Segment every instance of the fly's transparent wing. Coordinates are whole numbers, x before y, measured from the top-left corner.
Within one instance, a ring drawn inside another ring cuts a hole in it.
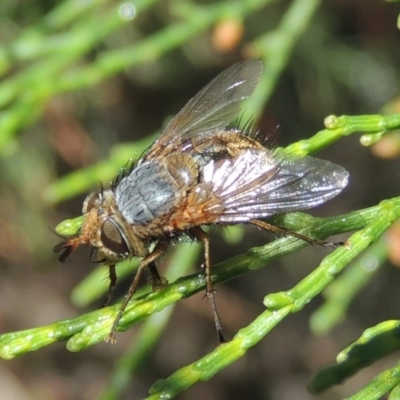
[[[205,211],[209,214],[218,214],[217,221],[229,223],[242,222],[274,215],[308,209],[323,203],[339,194],[348,183],[348,173],[344,168],[330,162],[310,157],[306,157],[299,159],[285,159],[276,161],[268,150],[248,150],[236,158],[219,161],[211,161],[204,169],[204,179],[210,186],[210,192],[217,201],[210,202]]]
[[[198,135],[209,135],[219,129],[225,128],[238,114],[240,101],[250,96],[258,84],[262,71],[262,61],[253,59],[236,64],[224,71],[209,83],[192,98],[170,122],[162,133],[148,150],[145,156],[146,160],[162,154],[167,154],[173,151],[186,150],[190,148],[190,140]]]

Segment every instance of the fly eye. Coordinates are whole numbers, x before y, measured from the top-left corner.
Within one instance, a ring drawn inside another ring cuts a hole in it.
[[[83,204],[83,213],[87,213],[88,212],[98,204],[100,200],[100,194],[98,193],[90,193],[86,198]]]
[[[102,243],[106,248],[119,255],[129,255],[129,249],[127,245],[124,237],[119,227],[113,219],[107,219],[101,227],[101,234],[100,236]]]

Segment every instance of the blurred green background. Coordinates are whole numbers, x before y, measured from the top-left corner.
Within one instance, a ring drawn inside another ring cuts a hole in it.
[[[322,128],[326,115],[400,112],[400,33],[396,26],[400,5],[379,0],[283,1],[133,1],[60,1],[4,1],[0,6],[0,327],[1,333],[41,326],[97,308],[101,300],[82,309],[72,304],[70,291],[94,268],[87,249],[80,249],[62,266],[51,249],[59,240],[52,231],[60,221],[79,215],[85,195],[108,181],[131,156],[138,155],[186,101],[219,72],[245,57],[263,58],[266,74],[254,101],[246,108],[267,130],[276,131],[280,146],[310,137]],[[398,318],[400,276],[392,261],[387,263],[352,303],[346,320],[325,337],[316,337],[309,330],[309,316],[319,306],[318,301],[289,318],[243,358],[210,381],[197,385],[181,395],[181,399],[311,399],[305,388],[310,374],[323,364],[334,359],[338,351],[361,334],[362,330],[383,320]],[[0,361],[0,387],[5,399],[98,399],[108,383],[114,365],[134,338],[136,329],[118,335],[117,345],[102,343],[80,353],[69,353],[62,342],[10,361]],[[344,139],[317,154],[345,167],[352,174],[349,186],[341,196],[312,212],[315,216],[332,216],[370,206],[399,194],[400,162],[398,156],[398,138],[394,133],[390,142],[371,148],[361,147],[357,134]],[[130,381],[128,388],[114,399],[143,399],[152,383],[202,356],[217,344],[209,307],[200,294],[179,302],[160,341]],[[218,287],[218,303],[228,338],[261,312],[264,294],[289,288],[311,271],[328,251],[314,246],[288,257],[267,268]],[[212,257],[214,264],[273,238],[269,235],[245,227],[241,241],[228,243],[218,231],[212,233]],[[394,360],[386,359],[342,385],[318,397],[327,400],[347,397]],[[122,295],[128,283],[119,285]],[[199,258],[192,270],[202,264]]]

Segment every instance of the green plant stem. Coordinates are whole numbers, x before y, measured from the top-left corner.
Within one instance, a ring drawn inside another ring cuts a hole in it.
[[[349,265],[343,273],[331,284],[326,289],[323,294],[326,301],[317,311],[312,314],[310,321],[310,325],[313,332],[319,335],[326,335],[330,330],[344,319],[348,308],[357,293],[370,281],[387,259],[388,249],[387,238],[383,235],[377,242],[373,244],[366,250],[361,258]]]
[[[150,395],[147,399],[152,400],[168,398],[172,398],[199,381],[205,381],[210,379],[218,372],[244,355],[248,349],[256,344],[286,316],[291,312],[291,306],[286,306],[278,311],[272,312],[266,311],[245,328],[241,329],[230,342],[219,345],[214,351],[203,357],[194,363],[180,369],[167,378],[156,382],[150,389]]]
[[[244,329],[240,330],[231,342],[221,345],[206,356],[194,363],[179,370],[166,379],[158,382],[150,389],[150,400],[172,398],[198,381],[203,381],[207,380],[240,357],[276,326],[280,321],[290,313],[298,312],[326,287],[343,268],[377,237],[381,235],[394,220],[387,215],[379,215],[361,230],[352,235],[347,246],[338,248],[331,254],[324,258],[319,267],[288,292],[277,293],[266,296],[264,303],[268,309]],[[400,199],[396,199],[396,209],[398,218],[400,214]],[[387,204],[382,204],[382,209],[386,208]]]
[[[359,229],[348,241],[347,246],[338,248],[330,255],[326,257],[319,267],[290,291],[266,296],[266,306],[275,311],[290,305],[297,312],[318,293],[322,291],[347,264],[385,231],[395,219],[400,217],[400,197],[384,201],[380,205],[341,216],[325,219],[313,218],[304,214],[295,214],[301,223],[297,227],[300,232],[306,234],[310,232],[318,238],[322,238],[342,232]],[[119,310],[119,304],[83,315],[75,319],[56,322],[49,326],[0,335],[0,357],[10,358],[28,351],[32,351],[56,341],[69,339],[68,348],[72,351],[78,351],[105,339],[110,331],[112,322]],[[196,274],[179,279],[162,290],[136,299],[129,304],[119,326],[119,330],[125,330],[136,323],[182,298],[192,295],[205,288],[204,276]],[[240,256],[235,257],[213,268],[213,282],[218,283],[239,276],[248,271],[261,268],[273,260],[307,245],[304,241],[290,237],[283,237],[265,246],[252,249]],[[304,228],[305,221],[314,223]],[[293,220],[287,216],[286,220],[293,224]]]
[[[400,372],[400,362],[393,367],[383,372],[369,382],[369,384],[355,394],[344,400],[377,400],[382,399],[382,395],[383,396],[399,384]],[[396,400],[400,397],[393,397],[399,393],[399,389],[388,398],[392,400]]]
[[[325,367],[316,373],[309,385],[310,392],[317,394],[336,384],[340,383],[356,373],[361,369],[375,362],[390,353],[399,349],[400,345],[400,321],[385,321],[372,328],[368,328],[361,337],[340,353],[337,358],[337,364]],[[400,364],[386,371],[376,377],[362,389],[357,393],[349,398],[353,400],[370,399],[378,399],[400,382]]]

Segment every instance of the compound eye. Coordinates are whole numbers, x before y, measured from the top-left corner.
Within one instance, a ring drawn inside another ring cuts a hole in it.
[[[128,256],[130,252],[120,228],[117,224],[113,219],[107,219],[101,227],[101,232],[100,237],[103,245],[108,249],[116,254],[120,256]]]

